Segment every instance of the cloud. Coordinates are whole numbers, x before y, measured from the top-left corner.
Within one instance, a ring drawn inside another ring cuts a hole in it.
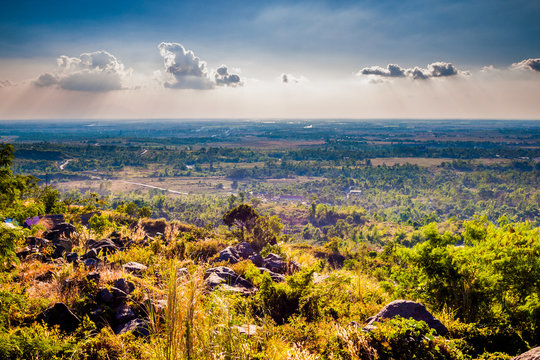
[[[405,70],[398,65],[393,64],[389,64],[386,69],[378,66],[370,67],[361,69],[358,74],[361,75],[374,75],[386,77],[405,77]]]
[[[538,72],[540,72],[540,58],[529,58],[531,59],[526,59],[520,62],[512,64],[511,68],[516,69],[532,70]]]
[[[179,43],[167,43],[163,42],[158,45],[160,53],[164,60],[165,71],[174,77],[174,81],[168,81],[164,83],[164,87],[176,89],[211,89],[214,85],[213,81],[209,78],[206,67],[206,63],[194,55],[193,51],[187,50]]]
[[[9,80],[0,80],[0,88],[11,87],[9,86],[13,86],[16,85]]]
[[[303,76],[297,77],[291,74],[283,73],[280,78],[282,83],[285,84],[297,84],[306,82],[308,80]]]
[[[461,74],[467,74],[458,70],[453,64],[445,62],[435,62],[428,65],[425,69],[420,67],[408,68],[403,68],[395,64],[390,64],[385,68],[379,66],[367,67],[360,70],[356,75],[361,75],[381,77],[398,78],[409,78],[417,80],[424,80],[432,78],[447,77],[455,76]]]
[[[57,67],[55,73],[45,73],[39,76],[33,83],[36,87],[48,87],[55,86],[66,90],[96,92],[104,92],[124,89],[123,83],[127,77],[131,76],[131,70],[126,70],[123,64],[114,56],[106,51],[95,51],[97,52],[84,53],[77,57],[70,57],[63,55],[57,59]]]
[[[179,89],[191,89],[202,90],[211,89],[217,86],[227,86],[234,87],[243,85],[239,75],[230,73],[226,65],[222,65],[213,73],[213,78],[209,75],[206,62],[195,56],[194,52],[190,50],[186,50],[182,44],[161,42],[158,46],[161,55],[164,61],[165,71],[173,77],[173,81],[164,81],[163,84],[166,88]]]
[[[226,65],[221,65],[217,70],[215,74],[215,79],[216,85],[225,86],[241,86],[242,84],[240,77],[236,74],[230,74]]]

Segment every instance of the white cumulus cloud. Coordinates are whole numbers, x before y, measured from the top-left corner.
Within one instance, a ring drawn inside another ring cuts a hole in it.
[[[401,66],[394,64],[390,64],[385,68],[378,66],[366,67],[360,70],[356,75],[369,75],[378,77],[399,78],[409,78],[417,80],[424,80],[432,78],[449,77],[461,74],[466,74],[466,73],[458,70],[453,64],[445,62],[435,62],[430,64],[425,68],[416,67],[412,68],[402,68]]]
[[[62,89],[78,91],[99,92],[104,92],[124,89],[123,83],[131,74],[131,69],[126,70],[123,64],[114,56],[106,51],[105,50],[82,54],[78,57],[70,57],[63,55],[57,59],[57,67],[55,71],[51,73],[45,73],[39,76],[33,83],[36,87],[45,87],[56,86]]]
[[[228,86],[232,87],[241,86],[242,82],[238,74],[230,73],[226,65],[221,65],[211,76],[208,70],[206,62],[197,57],[192,50],[186,50],[182,44],[178,43],[161,42],[158,46],[161,55],[164,61],[165,72],[172,78],[163,82],[164,87],[175,89],[191,89],[202,90],[211,89],[217,86]]]
[[[511,68],[516,69],[532,70],[538,72],[540,72],[540,58],[529,58],[531,59],[526,59],[520,62],[512,64]]]

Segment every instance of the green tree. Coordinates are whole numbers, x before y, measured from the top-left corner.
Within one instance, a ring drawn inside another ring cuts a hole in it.
[[[226,225],[230,227],[235,226],[240,230],[240,237],[243,241],[245,238],[245,231],[251,231],[255,225],[255,221],[260,217],[257,211],[253,209],[250,205],[246,204],[242,204],[226,212],[223,216],[223,221]]]

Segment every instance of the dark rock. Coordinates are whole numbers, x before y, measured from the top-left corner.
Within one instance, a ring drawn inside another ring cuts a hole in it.
[[[128,272],[137,275],[141,275],[143,271],[147,269],[147,266],[144,265],[136,262],[130,262],[123,265],[123,269]]]
[[[246,259],[251,255],[255,253],[254,249],[252,247],[249,243],[245,242],[244,242],[237,244],[235,247],[235,249],[240,258],[245,259]]]
[[[62,257],[65,252],[66,254],[71,252],[73,247],[73,243],[69,240],[58,239],[53,241],[54,245],[54,250],[52,256],[53,259],[56,259]]]
[[[285,280],[285,276],[282,275],[271,271],[272,270],[266,269],[268,268],[259,267],[259,269],[261,272],[262,273],[264,272],[269,273],[273,281],[278,283],[280,282],[284,282]]]
[[[240,257],[235,248],[231,246],[229,246],[223,250],[219,253],[219,257],[216,260],[216,262],[229,262],[230,264],[234,264],[239,262],[240,261]]]
[[[540,360],[540,347],[536,347],[518,356],[511,359],[512,360]]]
[[[71,332],[75,330],[79,325],[81,321],[76,315],[71,312],[67,306],[63,303],[56,303],[51,307],[47,309],[41,313],[37,316],[36,320],[45,322],[48,326],[54,326],[58,325],[62,331]]]
[[[61,282],[61,288],[62,292],[66,292],[71,291],[78,288],[80,286],[80,282],[78,279],[68,278]]]
[[[35,278],[37,280],[43,282],[48,282],[52,280],[54,276],[54,273],[50,270],[49,270],[43,274],[40,275]]]
[[[88,259],[97,259],[97,253],[95,249],[91,249],[81,256],[82,261],[83,260]]]
[[[220,266],[222,267],[217,267],[206,270],[205,275],[205,283],[209,289],[213,289],[218,286],[222,286],[226,290],[230,291],[237,292],[247,295],[252,294],[256,289],[252,283],[235,273],[231,268]]]
[[[47,245],[50,241],[44,238],[36,237],[30,236],[32,237],[27,237],[26,240],[27,244],[32,247],[34,246],[41,247]]]
[[[45,220],[43,221],[46,225],[48,223],[52,224],[52,228],[53,228],[59,224],[65,222],[65,219],[63,214],[49,214],[41,216],[40,220]]]
[[[93,258],[88,258],[83,261],[84,266],[88,268],[93,269],[97,268],[99,264],[99,262],[97,259]]]
[[[16,254],[19,259],[24,259],[28,256],[33,253],[38,253],[39,251],[40,250],[35,247],[30,247],[28,246],[18,252]]]
[[[271,253],[264,258],[264,267],[268,269],[273,272],[275,272],[281,274],[285,274],[287,271],[287,264],[283,259],[283,258],[278,255]]]
[[[75,227],[71,224],[67,223],[60,223],[56,225],[50,230],[48,230],[43,233],[43,236],[47,239],[53,241],[58,240],[62,238],[68,239],[72,237],[76,232],[76,231]]]
[[[445,335],[448,331],[445,326],[426,309],[424,305],[412,301],[404,300],[395,300],[387,305],[376,315],[369,318],[368,317],[367,324],[364,329],[369,331],[376,325],[375,323],[380,321],[398,316],[426,322],[428,326],[432,328],[440,335]]]
[[[100,273],[95,271],[92,271],[87,274],[86,278],[88,281],[92,281],[98,284],[100,280]]]
[[[112,293],[109,289],[105,288],[103,288],[99,290],[96,297],[96,301],[100,303],[110,304],[114,303],[114,297]]]
[[[114,332],[119,335],[128,332],[132,332],[136,336],[145,337],[149,335],[148,325],[144,321],[140,319],[134,319],[124,324],[121,324],[114,328]]]
[[[122,304],[115,309],[115,313],[114,317],[116,322],[120,324],[125,323],[135,318],[136,316],[132,308],[126,304]]]
[[[258,253],[254,253],[248,257],[248,261],[249,259],[255,266],[259,267],[263,267],[264,265],[264,261],[263,257],[259,254]]]
[[[114,287],[119,289],[123,291],[124,293],[129,294],[134,291],[135,287],[134,283],[124,278],[119,278],[121,279],[116,279],[114,282]]]
[[[108,239],[104,239],[99,241],[95,242],[90,245],[89,244],[90,249],[94,249],[97,253],[100,253],[104,255],[111,254],[116,252],[120,249],[118,247],[112,240]]]
[[[69,263],[74,263],[78,261],[79,257],[77,253],[73,252],[66,254],[66,259],[68,262]]]
[[[118,304],[126,301],[128,297],[128,294],[122,290],[118,288],[114,287],[113,286],[110,290],[114,298],[114,303]]]

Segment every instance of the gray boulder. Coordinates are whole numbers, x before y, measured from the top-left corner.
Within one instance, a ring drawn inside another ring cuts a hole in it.
[[[363,329],[369,331],[375,327],[377,322],[378,322],[398,316],[405,318],[426,322],[428,326],[435,330],[440,335],[444,335],[448,333],[447,328],[426,309],[424,305],[408,300],[395,300],[387,305],[377,314],[367,319],[367,324]]]
[[[88,244],[89,248],[94,250],[98,253],[102,253],[104,255],[111,254],[116,252],[120,250],[118,247],[112,240],[108,239],[104,239],[99,241],[93,242]]]
[[[218,257],[215,262],[228,262],[231,264],[235,264],[239,262],[240,262],[240,257],[238,253],[234,247],[230,246],[220,252]]]
[[[245,259],[246,259],[251,255],[255,253],[254,249],[252,247],[249,243],[245,242],[244,242],[237,244],[235,247],[235,249],[240,258]]]
[[[125,323],[119,325],[114,328],[114,331],[117,335],[129,332],[133,332],[134,335],[140,337],[145,337],[149,335],[148,325],[141,319],[136,318]]]
[[[513,358],[512,360],[540,360],[540,347],[536,347],[518,356]]]
[[[209,289],[213,289],[220,286],[226,290],[241,293],[247,295],[252,294],[256,289],[253,284],[236,273],[230,268],[221,266],[222,267],[217,267],[206,270],[205,275],[205,284]]]
[[[285,280],[285,276],[282,275],[271,271],[272,270],[266,269],[268,268],[259,267],[259,269],[261,272],[262,273],[269,273],[273,281],[278,283],[280,282],[284,282]]]
[[[275,273],[284,274],[287,272],[287,264],[283,259],[283,258],[276,254],[270,253],[264,259],[264,267]]]
[[[137,262],[128,262],[122,266],[124,270],[135,275],[141,275],[143,271],[145,271],[147,268],[148,267],[144,265]]]

